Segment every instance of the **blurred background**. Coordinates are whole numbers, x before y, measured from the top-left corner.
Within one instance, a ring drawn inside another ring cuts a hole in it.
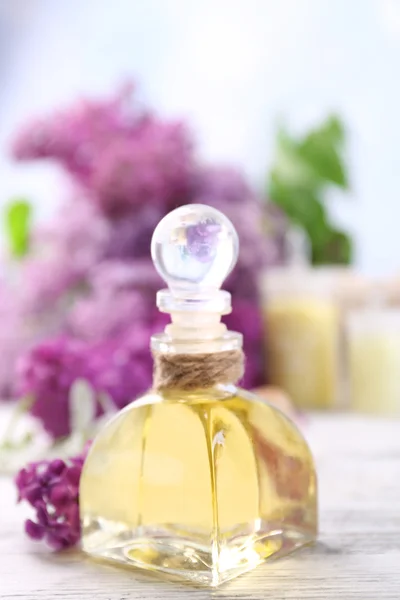
[[[54,441],[69,435],[78,421],[70,405],[84,379],[93,418],[127,404],[151,386],[150,335],[164,326],[166,320],[155,311],[155,292],[161,285],[148,256],[153,227],[169,210],[186,203],[205,203],[223,211],[237,227],[241,243],[240,260],[225,286],[233,295],[234,312],[226,318],[227,326],[244,334],[247,360],[245,386],[284,394],[286,406],[302,409],[341,408],[394,415],[400,413],[400,267],[399,223],[400,155],[398,151],[400,90],[397,73],[400,56],[400,0],[202,0],[113,0],[71,0],[60,4],[49,0],[0,0],[0,207],[3,212],[1,244],[3,248],[0,296],[0,393],[3,398],[19,399]]]
[[[3,150],[0,165],[0,199],[3,204],[14,194],[29,193],[41,218],[51,214],[60,195],[58,174],[50,167],[41,165],[22,169],[12,164],[6,154],[7,143],[19,125],[29,117],[67,104],[78,96],[110,93],[125,77],[133,78],[140,86],[140,94],[164,115],[187,118],[196,134],[201,155],[208,160],[233,162],[244,168],[256,185],[263,186],[273,158],[277,120],[282,119],[296,131],[301,132],[321,121],[333,110],[340,115],[348,129],[346,161],[351,173],[351,192],[345,199],[335,200],[333,191],[330,207],[336,218],[353,233],[356,249],[356,262],[365,272],[380,273],[398,268],[397,222],[400,216],[400,206],[396,199],[400,184],[400,160],[398,151],[400,90],[396,75],[400,52],[400,3],[396,0],[321,1],[317,0],[205,0],[201,3],[190,0],[149,0],[145,2],[92,0],[55,3],[50,0],[3,0],[0,4],[1,60],[0,143]]]

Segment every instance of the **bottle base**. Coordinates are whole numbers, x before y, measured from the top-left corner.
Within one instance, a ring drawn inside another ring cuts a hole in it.
[[[232,535],[222,536],[222,540],[207,544],[197,534],[180,531],[176,526],[160,528],[144,527],[128,530],[117,525],[96,520],[91,522],[85,529],[91,532],[85,536],[82,550],[95,557],[162,574],[173,580],[185,580],[194,584],[216,587],[254,568],[269,558],[277,558],[290,553],[301,546],[311,544],[315,539],[314,533],[292,528],[282,529],[282,524],[258,523],[257,533],[249,533],[249,528],[240,528]]]

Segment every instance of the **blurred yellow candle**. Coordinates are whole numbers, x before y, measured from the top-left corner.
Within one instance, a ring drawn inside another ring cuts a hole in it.
[[[265,316],[267,332],[267,367],[270,382],[286,391],[299,408],[329,408],[334,406],[337,396],[338,368],[338,348],[339,338],[338,312],[334,303],[324,299],[296,295],[289,298],[272,298],[266,303]]]
[[[348,345],[351,407],[356,410],[369,413],[393,415],[400,415],[400,311],[392,309],[384,310],[367,310],[355,312],[348,317]]]

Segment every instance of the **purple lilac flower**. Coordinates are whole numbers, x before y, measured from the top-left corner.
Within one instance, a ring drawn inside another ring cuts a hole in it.
[[[236,204],[240,204],[247,203],[251,198],[252,202],[256,197],[255,193],[248,183],[244,175],[238,170],[229,166],[213,167],[209,167],[198,170],[195,177],[194,188],[194,195],[202,197],[217,200],[223,200],[229,203]]]
[[[192,182],[194,169],[194,158],[190,136],[182,123],[165,122],[141,111],[135,105],[128,106],[129,95],[125,89],[114,98],[102,102],[82,101],[78,105],[44,120],[39,120],[24,129],[15,141],[12,148],[14,156],[19,159],[52,159],[58,161],[88,193],[86,199],[91,199],[100,210],[109,217],[118,218],[148,203],[163,207],[165,213],[173,206],[184,203]]]
[[[58,301],[62,299],[65,294],[70,292],[82,282],[83,275],[78,266],[73,263],[73,261],[68,253],[56,252],[52,255],[28,259],[21,267],[21,280],[23,281],[24,295],[24,301],[27,315],[32,315],[43,313],[48,310],[56,309]]]
[[[165,216],[165,211],[160,207],[149,204],[141,206],[140,210],[132,211],[120,218],[116,219],[109,223],[109,234],[108,241],[104,249],[104,254],[106,259],[120,260],[126,261],[130,260],[145,259],[149,260],[151,239],[154,230],[158,223]]]
[[[15,483],[18,491],[18,502],[27,501],[35,510],[35,518],[25,520],[25,531],[29,537],[35,540],[44,540],[53,550],[61,550],[75,545],[80,538],[79,499],[79,481],[87,451],[87,447],[82,454],[65,460],[57,459],[29,464],[18,473],[15,479]]]
[[[39,230],[35,236],[34,254],[22,263],[20,275],[21,284],[24,290],[23,301],[27,313],[50,313],[58,302],[64,300],[66,295],[70,296],[77,288],[85,284],[91,269],[103,259],[110,235],[109,225],[90,204],[75,200],[61,208],[56,219],[48,226]]]
[[[148,309],[141,294],[136,291],[102,288],[96,294],[87,296],[77,301],[67,316],[69,332],[74,336],[89,341],[99,341],[114,336],[124,330],[130,325],[143,322]]]
[[[15,384],[14,370],[17,359],[23,353],[36,341],[36,336],[29,328],[26,323],[22,314],[14,307],[10,307],[8,311],[4,312],[0,309],[1,328],[0,337],[0,351],[2,358],[0,365],[0,398],[3,400],[13,399],[16,393]]]
[[[110,287],[120,289],[133,289],[147,291],[153,294],[153,304],[155,304],[155,292],[160,289],[162,281],[154,267],[152,260],[148,257],[147,259],[143,259],[132,261],[115,260],[104,261],[97,266],[92,272],[90,282],[94,291],[106,287]]]
[[[65,336],[60,338],[39,343],[20,357],[17,363],[17,371],[16,375],[17,387],[20,396],[32,396],[34,400],[31,410],[31,414],[40,420],[45,430],[55,439],[68,435],[70,431],[70,416],[69,395],[72,384],[79,379],[86,379],[90,383],[92,378],[89,370],[88,357],[89,350],[87,345],[80,341]]]
[[[230,330],[238,331],[243,334],[243,348],[246,359],[245,368],[245,373],[243,379],[240,383],[245,388],[250,389],[265,383],[265,366],[266,364],[263,349],[264,332],[260,307],[253,299],[249,300],[243,299],[236,300],[233,297],[233,308],[232,313],[223,317],[224,322]]]
[[[153,361],[150,352],[150,337],[155,332],[163,330],[168,318],[154,309],[145,318],[129,322],[127,315],[121,323],[112,322],[113,332],[96,329],[88,332],[84,328],[80,333],[87,333],[87,340],[65,336],[61,338],[40,343],[19,358],[17,365],[17,388],[21,396],[32,396],[34,400],[30,413],[40,420],[45,430],[55,439],[68,435],[70,431],[70,413],[69,398],[72,385],[78,379],[88,380],[95,393],[106,393],[118,408],[122,408],[151,387],[152,379]],[[100,404],[97,413],[101,414]]]
[[[30,283],[21,276],[16,277],[13,272],[7,280],[1,281],[0,290],[0,320],[1,324],[0,339],[0,350],[2,357],[0,368],[0,396],[2,400],[15,398],[17,394],[15,372],[15,366],[19,356],[25,353],[35,344],[48,335],[52,335],[60,329],[63,319],[55,309],[39,315],[36,311],[38,307],[34,310],[30,300]]]
[[[142,111],[137,104],[130,104],[130,90],[126,88],[110,99],[101,101],[84,101],[64,112],[34,124],[23,132],[14,144],[14,155],[21,159],[46,158],[56,160],[67,170],[78,189],[77,199],[65,207],[38,242],[39,256],[28,258],[23,269],[25,315],[58,315],[58,306],[65,317],[53,322],[72,339],[55,346],[51,361],[45,343],[29,353],[28,364],[19,375],[26,393],[33,393],[37,399],[34,409],[52,435],[57,436],[69,431],[67,398],[70,386],[77,376],[86,378],[100,391],[106,390],[120,407],[151,384],[151,360],[148,346],[151,332],[160,318],[154,307],[156,290],[162,285],[149,259],[151,235],[159,220],[172,208],[190,202],[210,204],[224,212],[237,228],[241,246],[238,264],[225,285],[234,295],[234,312],[229,318],[230,326],[244,333],[247,346],[247,382],[252,385],[258,384],[263,337],[258,286],[261,271],[267,265],[279,262],[281,250],[275,236],[281,233],[279,215],[268,215],[254,191],[238,171],[228,168],[203,169],[196,166],[190,136],[182,124],[165,122]],[[194,246],[206,260],[207,252],[204,237],[197,235]],[[81,344],[81,366],[68,349],[76,343]],[[266,239],[265,224],[274,232]],[[58,413],[61,426],[55,426]],[[44,399],[55,397],[53,404]]]
[[[88,366],[92,379],[92,384],[96,391],[108,394],[117,406],[121,408],[149,389],[152,383],[153,361],[150,351],[150,339],[152,334],[163,330],[170,318],[157,310],[155,300],[156,292],[160,286],[160,280],[150,260],[125,262],[115,261],[102,263],[94,272],[92,280],[92,293],[84,300],[77,303],[70,316],[70,327],[73,334],[89,342]]]
[[[94,166],[91,187],[95,200],[102,212],[112,218],[117,218],[148,204],[157,207],[162,207],[166,213],[174,203],[184,203],[189,191],[193,173],[192,150],[185,128],[181,123],[164,123],[149,118],[138,131],[121,138],[116,138],[104,148]]]
[[[152,386],[153,360],[150,350],[150,338],[153,333],[162,331],[169,319],[165,315],[155,314],[151,324],[138,324],[117,336],[100,342],[92,347],[89,360],[91,370],[94,374],[93,383],[96,390],[106,393],[110,396],[118,408],[122,408],[148,390]]]
[[[100,290],[105,287],[120,289],[134,289],[143,292],[149,293],[153,305],[155,305],[155,293],[159,289],[163,282],[155,269],[151,259],[148,257],[147,259],[122,261],[122,260],[112,261],[104,261],[97,266],[92,272],[90,280],[91,285],[94,290]]]
[[[59,247],[68,250],[80,271],[88,270],[103,256],[104,250],[109,241],[110,235],[110,226],[108,222],[95,207],[83,197],[81,191],[75,189],[73,198],[63,204],[52,221],[38,230],[35,238],[36,246],[53,249]]]
[[[92,271],[92,276],[90,280],[91,292],[76,302],[69,312],[67,320],[68,331],[71,335],[90,342],[99,342],[113,337],[124,331],[129,330],[137,326],[148,327],[158,320],[155,301],[157,291],[160,287],[160,279],[151,261],[137,260],[139,261],[105,261]],[[147,335],[147,346],[149,343],[150,333]]]
[[[15,158],[20,160],[43,159],[52,159],[58,161],[80,184],[87,185],[92,176],[93,166],[98,159],[100,153],[113,139],[137,127],[144,118],[143,113],[135,108],[131,110],[129,106],[132,86],[124,86],[113,98],[102,100],[81,100],[67,109],[59,111],[47,118],[39,118],[23,127],[12,145],[12,152]]]
[[[3,358],[0,368],[0,398],[15,396],[17,392],[15,382],[15,367],[18,357],[24,353],[33,345],[50,336],[54,337],[64,331],[68,309],[74,296],[85,286],[88,275],[100,260],[104,250],[107,233],[102,219],[94,215],[92,206],[85,204],[62,209],[57,219],[50,227],[35,232],[33,254],[9,271],[0,286],[0,317],[2,325],[0,336],[0,347]],[[3,272],[8,268],[6,263],[3,267]]]

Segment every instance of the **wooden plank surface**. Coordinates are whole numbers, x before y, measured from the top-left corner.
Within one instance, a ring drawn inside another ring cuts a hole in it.
[[[315,455],[319,474],[320,506],[320,537],[316,545],[284,559],[266,564],[246,575],[214,591],[165,582],[137,571],[98,564],[76,551],[60,555],[52,554],[40,545],[26,539],[22,533],[24,508],[15,506],[15,491],[9,479],[0,478],[0,598],[26,600],[74,599],[79,600],[174,600],[190,598],[204,600],[218,597],[227,599],[316,600],[400,600],[400,421],[376,420],[361,417],[338,415],[310,416],[303,428]]]

